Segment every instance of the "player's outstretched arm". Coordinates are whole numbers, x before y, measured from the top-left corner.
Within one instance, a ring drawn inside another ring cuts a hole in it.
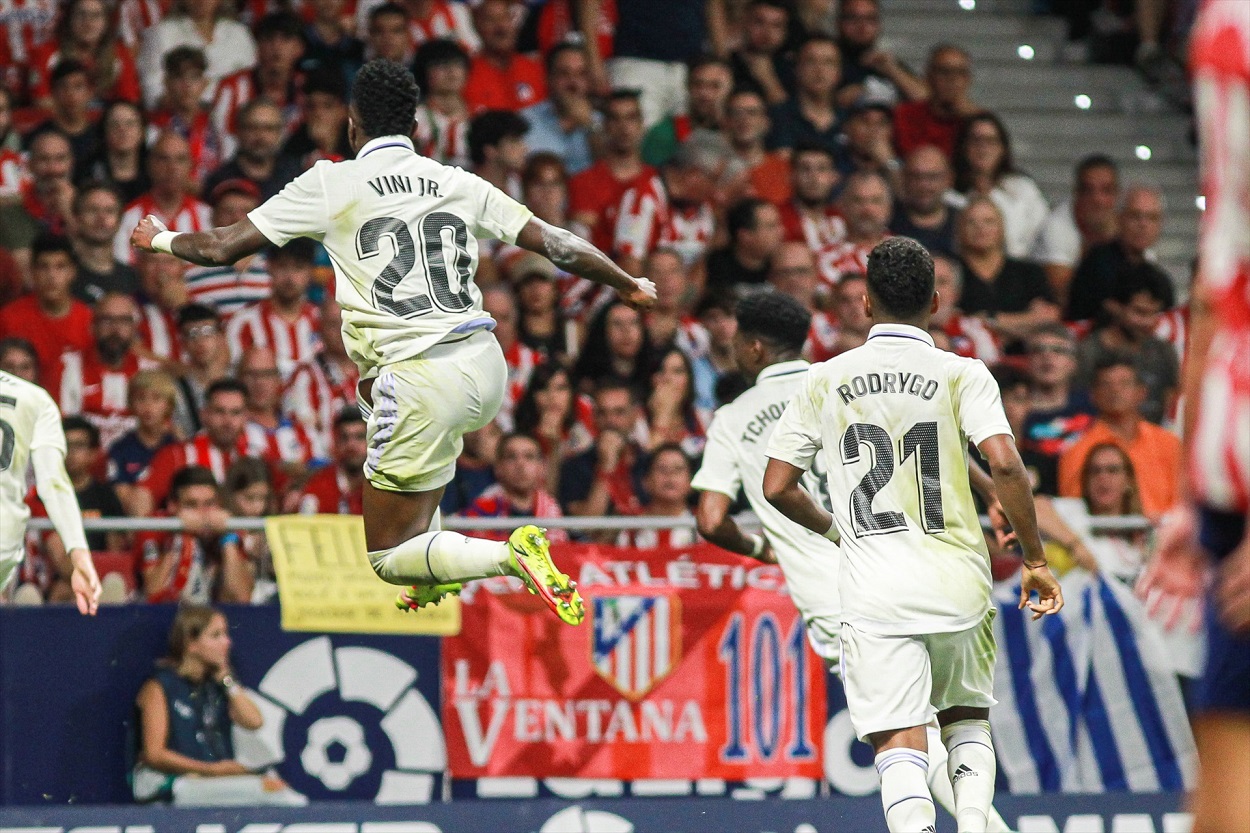
[[[744,534],[730,513],[732,502],[728,496],[719,492],[703,491],[699,497],[696,512],[698,532],[707,541],[736,554],[754,558],[764,563],[776,563],[776,558],[773,554],[766,538],[760,534]]]
[[[813,497],[799,485],[805,471],[790,463],[770,457],[764,476],[763,491],[766,500],[790,520],[820,535],[836,540],[833,516],[816,502]]]
[[[268,244],[268,240],[247,217],[230,226],[214,228],[204,232],[169,232],[161,221],[152,215],[147,215],[138,224],[131,236],[131,245],[143,251],[171,253],[182,259],[198,265],[207,266],[234,264],[242,258],[255,253]]]
[[[646,278],[634,278],[624,271],[595,246],[572,233],[533,217],[518,235],[517,242],[519,246],[547,257],[557,266],[568,272],[615,289],[624,300],[634,306],[649,306],[654,302],[656,295],[654,284]]]
[[[1035,619],[1047,614],[1057,613],[1063,606],[1062,592],[1057,581],[1049,570],[1039,531],[1029,478],[1013,438],[1007,434],[997,434],[982,441],[978,446],[981,455],[987,460],[1002,507],[1015,532],[1023,553],[1020,609],[1027,607],[1034,613]],[[1038,602],[1030,601],[1033,591],[1038,592]]]
[[[72,484],[64,466],[64,456],[60,449],[48,446],[34,448],[32,455],[36,478],[36,489],[57,532],[60,536],[72,563],[71,587],[75,595],[78,608],[83,615],[95,615],[98,609],[101,587],[87,544],[80,511]]]

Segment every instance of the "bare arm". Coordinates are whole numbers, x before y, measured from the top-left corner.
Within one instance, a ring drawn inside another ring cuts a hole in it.
[[[805,471],[785,461],[770,458],[764,475],[763,488],[765,499],[780,512],[792,521],[822,536],[827,536],[834,524],[833,516],[816,502],[799,484]]]
[[[250,602],[254,584],[254,577],[251,565],[243,552],[241,544],[237,539],[231,540],[224,539],[221,545],[222,557],[222,577],[219,602],[224,603],[235,603],[246,604]]]
[[[171,253],[182,259],[201,266],[230,265],[270,244],[269,240],[257,229],[250,219],[245,218],[230,226],[214,228],[204,232],[192,232],[178,233],[170,245]],[[142,219],[131,236],[131,244],[141,251],[154,252],[153,241],[157,234],[166,230],[151,214]]]
[[[232,721],[247,730],[252,731],[259,729],[263,724],[263,715],[244,687],[234,681],[232,674],[229,669],[225,669],[223,674],[219,676],[218,681],[226,685],[228,701],[228,712]],[[224,683],[228,677],[230,682]]]
[[[159,684],[150,679],[141,687],[137,700],[140,716],[140,759],[148,766],[159,771],[174,775],[191,774],[211,776],[246,774],[251,771],[234,761],[205,762],[197,760],[167,748],[169,726],[166,697]]]
[[[729,512],[732,502],[728,496],[719,492],[705,491],[700,493],[696,513],[699,534],[711,543],[736,554],[755,558],[766,563],[775,563],[775,559],[762,536],[744,534]],[[757,545],[763,546],[758,555],[753,553]]]
[[[645,278],[633,278],[593,245],[567,230],[554,226],[534,216],[517,237],[517,245],[546,257],[563,270],[614,289],[630,304],[648,307],[655,299],[655,285]]]

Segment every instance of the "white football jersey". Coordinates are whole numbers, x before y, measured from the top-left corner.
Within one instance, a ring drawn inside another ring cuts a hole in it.
[[[332,260],[336,277],[336,296],[343,312],[343,334],[346,347],[366,378],[375,376],[379,367],[417,356],[450,334],[494,326],[491,317],[482,310],[480,292],[473,280],[479,261],[479,239],[492,238],[512,243],[533,215],[527,208],[473,173],[443,165],[415,153],[410,138],[395,135],[372,139],[352,161],[320,161],[247,216],[267,239],[280,246],[301,235],[322,242]]]
[[[22,546],[29,509],[25,502],[28,486],[26,474],[32,450],[46,447],[55,448],[65,455],[66,443],[61,424],[61,414],[55,402],[45,390],[6,372],[0,370],[0,554],[11,553]]]
[[[709,429],[702,465],[692,482],[693,489],[724,494],[735,500],[741,488],[760,521],[786,578],[787,589],[805,621],[827,616],[836,624],[839,614],[838,567],[841,556],[838,545],[786,518],[764,499],[762,486],[769,440],[788,403],[802,386],[811,365],[802,359],[774,364],[761,371],[754,385],[732,402],[717,409]],[[825,505],[828,501],[821,460],[813,460],[813,472],[804,478],[804,486]]]
[[[935,348],[929,333],[909,325],[875,325],[866,344],[813,367],[799,392],[783,414],[767,448],[768,456],[806,469],[823,456],[835,522],[840,533],[843,557],[839,579],[843,622],[878,635],[915,635],[963,630],[977,624],[991,607],[989,559],[967,475],[967,447],[997,434],[1011,435],[995,381],[983,363]]]

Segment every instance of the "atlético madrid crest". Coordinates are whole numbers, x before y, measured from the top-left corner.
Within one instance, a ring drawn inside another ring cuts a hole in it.
[[[591,650],[593,664],[597,673],[625,697],[637,701],[644,697],[677,666],[681,658],[681,605],[677,596],[659,595],[655,596],[622,595],[618,596],[597,596],[592,599],[593,632]]]

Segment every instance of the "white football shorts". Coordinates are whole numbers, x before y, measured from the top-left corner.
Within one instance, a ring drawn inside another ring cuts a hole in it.
[[[17,573],[25,555],[24,547],[8,552],[0,552],[0,592],[4,591]]]
[[[927,725],[938,712],[954,707],[990,708],[997,702],[993,696],[993,682],[996,654],[992,625],[996,610],[991,609],[979,624],[962,631],[914,636],[885,636],[867,633],[843,622],[841,630],[842,657],[840,669],[852,723],[858,737],[862,740],[875,733]]]
[[[368,451],[363,473],[372,485],[381,490],[403,492],[422,492],[439,488],[453,480],[456,461],[463,448],[463,435],[487,425],[498,414],[505,394],[507,366],[497,340],[490,331],[481,330],[453,343],[440,343],[417,357],[382,367],[372,387],[372,410],[366,413]]]

